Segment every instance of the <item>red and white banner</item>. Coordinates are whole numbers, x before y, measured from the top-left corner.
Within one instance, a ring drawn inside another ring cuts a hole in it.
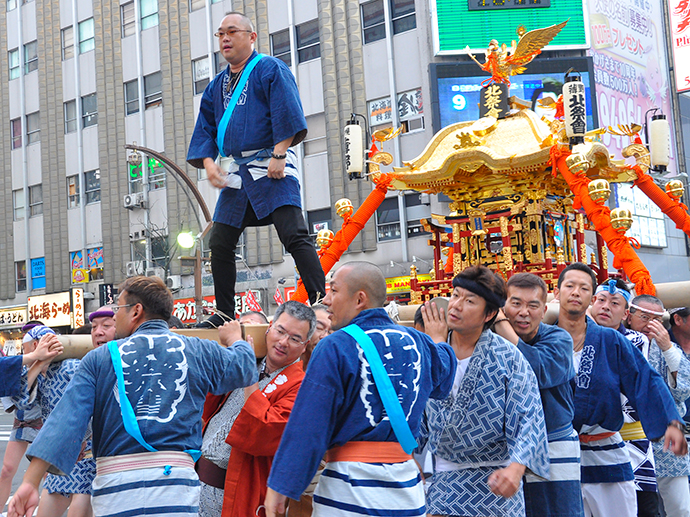
[[[669,25],[671,33],[671,39],[673,51],[676,89],[679,93],[690,89],[690,2],[687,0],[668,0],[670,18]]]
[[[276,287],[276,289],[275,293],[273,297],[276,303],[279,305],[283,304],[284,302],[283,298],[278,287]]]
[[[254,295],[251,290],[246,292],[246,305],[248,310],[258,312],[263,312],[262,309]]]

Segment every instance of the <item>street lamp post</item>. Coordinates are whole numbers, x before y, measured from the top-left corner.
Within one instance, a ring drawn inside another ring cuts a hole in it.
[[[196,252],[194,257],[188,257],[194,260],[194,273],[196,316],[197,322],[201,321],[203,314],[202,281],[202,255],[201,242],[212,226],[212,216],[203,197],[194,183],[184,171],[174,162],[162,154],[149,148],[138,146],[134,144],[125,144],[125,149],[132,152],[134,161],[137,154],[141,160],[140,152],[152,157],[164,165],[166,169],[173,173],[173,177],[181,184],[183,191],[193,206],[192,200],[189,196],[190,190],[196,200],[207,224],[204,228],[195,210],[200,228],[200,233],[196,236],[188,232],[179,235],[177,241],[182,248],[191,249],[196,243]],[[181,179],[184,185],[180,183]]]

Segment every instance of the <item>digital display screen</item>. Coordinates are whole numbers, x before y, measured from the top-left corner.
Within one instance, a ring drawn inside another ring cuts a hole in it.
[[[550,7],[551,5],[550,0],[468,0],[468,11],[480,11],[517,8],[529,8]]]
[[[430,67],[432,92],[432,125],[435,132],[454,123],[473,121],[479,119],[479,107],[481,83],[490,77],[484,73],[473,63],[459,63],[455,64],[433,63]],[[553,115],[554,110],[541,107],[537,100],[548,97],[556,100],[561,93],[565,74],[571,67],[581,73],[587,101],[587,129],[591,130],[599,126],[595,101],[595,90],[593,78],[593,63],[591,58],[583,57],[579,58],[536,60],[528,65],[526,73],[511,77],[509,96],[515,96],[531,104],[531,109],[540,115],[546,114]]]

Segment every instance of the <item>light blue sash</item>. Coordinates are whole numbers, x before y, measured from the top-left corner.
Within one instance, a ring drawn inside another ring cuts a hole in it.
[[[129,435],[137,440],[137,442],[150,452],[158,452],[156,449],[146,442],[142,435],[136,419],[135,414],[126,392],[125,388],[122,364],[120,353],[116,341],[110,341],[107,345],[113,365],[117,380],[121,411],[122,418],[125,429]],[[198,461],[202,451],[196,450],[185,450],[192,458],[194,462]]]
[[[373,378],[396,437],[405,452],[410,455],[418,445],[412,433],[397,395],[376,348],[370,337],[355,323],[341,329],[347,333],[359,343],[370,366]]]
[[[246,64],[238,82],[235,87],[231,96],[228,106],[227,106],[219,124],[217,132],[217,145],[219,152],[222,157],[227,157],[224,151],[224,145],[225,135],[233,112],[236,106],[240,96],[250,75],[254,68],[265,55],[261,54],[257,54],[250,62]]]

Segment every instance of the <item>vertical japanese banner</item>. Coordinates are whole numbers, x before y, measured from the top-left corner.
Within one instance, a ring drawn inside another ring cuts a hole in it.
[[[668,61],[665,48],[662,21],[661,2],[649,0],[592,0],[589,17],[592,39],[592,47],[589,53],[593,58],[599,121],[601,127],[634,124],[644,124],[645,113],[652,108],[659,108],[668,118],[670,125],[674,127],[668,80]],[[605,134],[601,138],[615,158],[621,158],[621,150],[629,144],[629,138]],[[675,133],[671,130],[671,159],[668,170],[677,173]]]
[[[674,59],[674,67],[676,86],[678,92],[686,91],[690,89],[690,2],[687,0],[669,0],[668,3],[670,19],[670,29]]]

